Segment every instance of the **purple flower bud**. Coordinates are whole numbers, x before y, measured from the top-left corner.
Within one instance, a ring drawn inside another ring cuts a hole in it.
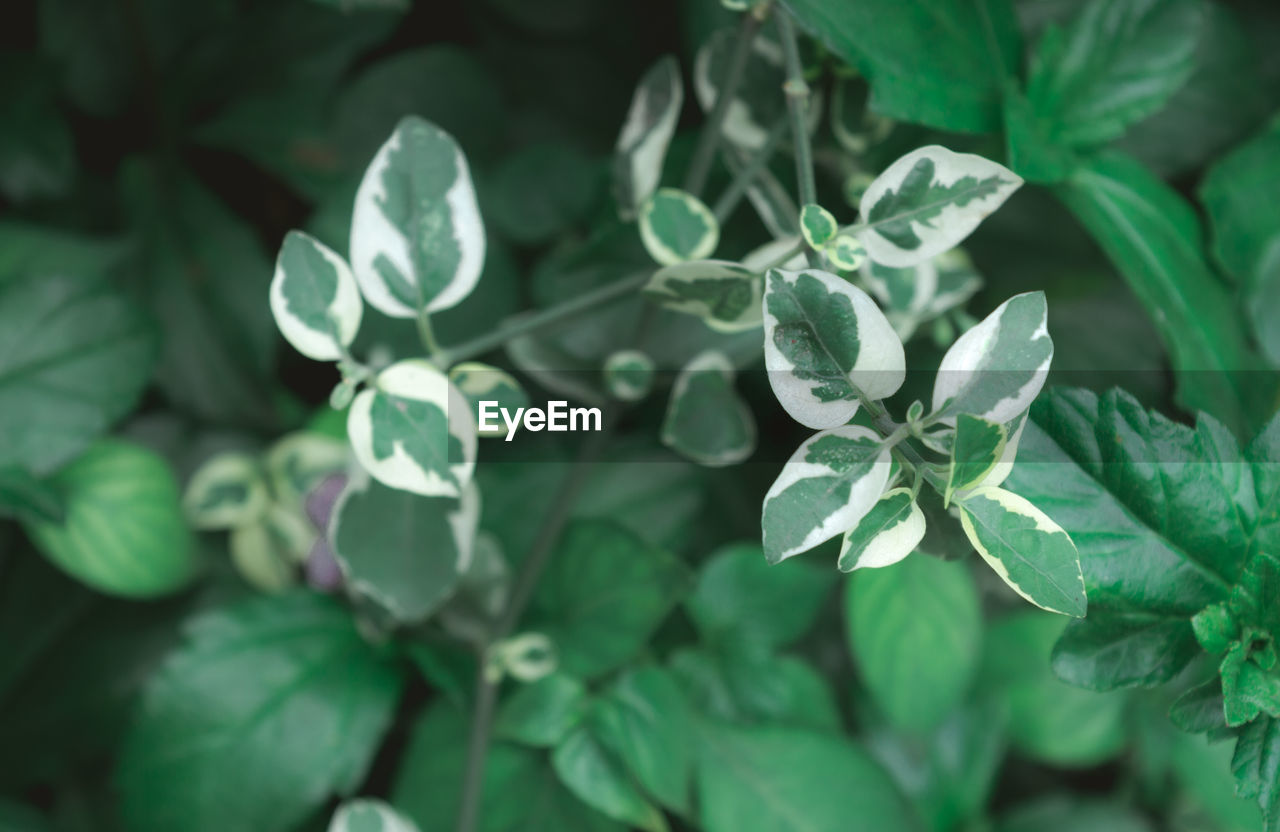
[[[328,592],[337,590],[343,584],[343,578],[340,567],[327,540],[322,537],[317,539],[306,559],[304,567],[305,575],[308,585],[315,589]]]
[[[337,473],[328,476],[317,485],[308,495],[306,501],[306,511],[312,522],[322,534],[326,532],[337,500],[347,484],[348,476],[342,473]]]

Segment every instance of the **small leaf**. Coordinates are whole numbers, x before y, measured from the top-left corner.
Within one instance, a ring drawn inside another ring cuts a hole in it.
[[[483,438],[504,438],[508,432],[508,426],[503,419],[490,420],[488,428],[481,426],[478,420],[481,401],[496,402],[496,408],[505,408],[512,413],[529,405],[528,395],[518,381],[506,371],[494,366],[478,362],[463,362],[449,369],[448,377],[453,386],[470,404],[470,412],[477,415],[477,435]]]
[[[1070,538],[1059,526],[1023,497],[998,488],[984,487],[971,492],[960,504],[962,525],[971,543],[992,569],[1013,589],[1029,601],[1049,611],[1082,618],[1086,610],[1086,596],[1077,550]]]
[[[473,485],[464,490],[461,500],[438,497],[425,497],[372,483],[350,485],[335,508],[328,535],[349,587],[385,608],[397,621],[414,622],[424,619],[440,607],[455,590],[470,560],[480,511],[479,492]]]
[[[150,450],[119,440],[102,440],[52,477],[52,482],[66,497],[66,514],[63,522],[29,521],[24,526],[33,543],[56,565],[90,586],[103,592],[134,598],[147,598],[171,593],[186,585],[196,573],[197,563],[193,541],[183,517],[178,486],[167,463]]]
[[[291,231],[285,238],[280,251],[270,289],[270,306],[277,325],[284,337],[303,355],[316,360],[335,361],[343,357],[358,331],[363,313],[363,306],[355,278],[345,261],[329,248],[303,232]]]
[[[265,513],[271,497],[260,467],[251,455],[240,453],[224,453],[207,460],[191,477],[182,500],[187,520],[197,529],[224,529],[255,522]]]
[[[1280,720],[1270,717],[1262,717],[1247,725],[1238,736],[1231,764],[1236,786],[1236,792],[1239,796],[1256,798],[1263,811],[1265,829],[1272,830],[1280,816]]]
[[[889,450],[874,431],[860,426],[847,426],[820,432],[801,445],[788,461],[765,496],[762,519],[764,552],[769,562],[776,563],[812,548],[854,527],[875,505],[887,485],[891,464]]]
[[[802,207],[800,217],[800,227],[805,240],[811,248],[820,249],[835,238],[839,226],[834,216],[827,210],[816,204],[807,204]]]
[[[973,154],[955,153],[935,144],[912,152],[898,159],[876,179],[863,195],[860,204],[861,221],[866,225],[858,234],[872,260],[888,266],[901,267],[916,265],[961,243],[985,217],[997,209],[1022,183],[1021,178],[999,164]]]
[[[471,476],[476,456],[476,423],[465,399],[443,374],[427,361],[412,359],[393,364],[378,375],[372,387],[361,392],[352,403],[348,416],[348,433],[356,458],[369,473],[386,485],[426,496],[458,497]]]
[[[412,115],[403,119],[369,164],[357,192],[351,223],[350,254],[352,269],[364,298],[382,313],[395,318],[413,318],[425,312],[451,308],[470,294],[481,274],[485,257],[485,234],[465,156],[452,137],[431,123]]]
[[[825,257],[841,271],[851,272],[859,269],[866,260],[866,249],[862,242],[855,236],[848,234],[840,234],[828,242],[822,250]]]
[[[851,649],[874,700],[897,727],[922,733],[935,727],[966,693],[978,664],[982,627],[981,607],[973,578],[964,565],[921,554],[885,568],[855,573],[848,581],[844,608]]]
[[[611,395],[623,402],[633,402],[642,400],[651,391],[654,381],[655,367],[653,359],[639,350],[619,350],[610,354],[605,360],[603,371],[605,386]]]
[[[701,260],[667,266],[656,271],[643,290],[646,297],[674,311],[699,316],[712,330],[729,333],[744,331],[760,326],[762,322],[762,307],[763,279],[760,274],[735,263],[717,260]]]
[[[238,573],[250,585],[263,592],[280,592],[295,585],[298,580],[298,565],[316,538],[315,530],[306,528],[302,518],[295,518],[297,522],[273,522],[269,517],[233,527],[228,539],[229,554]]]
[[[664,56],[647,71],[637,88],[616,145],[614,161],[614,194],[624,220],[633,217],[653,194],[660,181],[667,148],[674,133],[683,103],[683,91],[678,64],[674,56]]]
[[[275,501],[300,510],[314,488],[331,475],[344,472],[351,462],[351,448],[345,438],[337,439],[308,429],[286,435],[269,448],[265,457],[265,467]]]
[[[693,358],[675,379],[661,433],[663,443],[695,462],[710,467],[720,467],[742,462],[754,452],[756,445],[756,425],[751,410],[734,389],[735,372],[731,361],[725,354],[715,351],[707,351]]]
[[[993,422],[1009,423],[1025,412],[1042,388],[1053,356],[1053,343],[1047,331],[1047,305],[1042,291],[1017,295],[1003,303],[985,319],[958,338],[944,356],[937,373],[932,398],[933,411],[944,415],[943,423],[953,424],[957,414],[961,412]]]
[[[328,828],[328,832],[420,832],[419,828],[410,820],[380,800],[358,799],[343,803],[333,817]]]
[[[579,727],[573,731],[556,747],[551,757],[552,764],[561,782],[583,802],[614,819],[647,832],[667,832],[668,827],[661,811],[647,801],[628,777],[621,765],[594,737],[586,728]]]
[[[846,423],[858,409],[860,396],[875,401],[894,394],[905,379],[905,359],[902,344],[878,306],[866,293],[834,275],[816,269],[790,272],[773,269],[767,274],[764,302],[765,365],[775,394],[788,414],[807,427],[823,429]]]
[[[838,564],[839,570],[847,572],[863,568],[880,568],[899,562],[911,554],[920,543],[926,530],[925,518],[908,488],[895,488],[883,494],[867,513],[844,535]]]
[[[1002,460],[1009,436],[1007,427],[999,423],[961,413],[956,419],[956,427],[951,449],[951,464],[943,502],[949,504],[955,493],[976,487],[988,477]]]
[[[704,259],[714,254],[719,238],[719,223],[709,209],[696,196],[674,188],[662,188],[646,201],[640,210],[639,222],[641,237],[646,249],[656,262],[666,266],[688,261]]]
[[[587,712],[588,695],[582,681],[563,673],[552,673],[536,681],[519,687],[504,701],[497,714],[494,725],[495,737],[535,747],[551,747],[559,744],[583,719]]]

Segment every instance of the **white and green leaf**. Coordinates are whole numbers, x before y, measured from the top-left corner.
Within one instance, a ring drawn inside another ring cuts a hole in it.
[[[933,391],[932,406],[946,424],[954,424],[956,414],[964,412],[994,422],[1009,423],[1026,411],[1043,386],[1053,355],[1053,343],[1047,329],[1047,305],[1042,291],[1013,296],[981,322],[960,336],[946,353],[939,367]]]
[[[436,367],[424,360],[411,359],[395,363],[381,372],[370,387],[355,397],[348,415],[348,433],[355,455],[361,466],[381,482],[391,487],[427,496],[457,497],[470,479],[476,456],[476,422],[465,398]]]
[[[382,801],[369,799],[355,799],[342,804],[334,815],[328,828],[328,832],[420,832],[419,827],[406,817]]]
[[[639,222],[641,238],[650,256],[659,263],[667,266],[689,261],[705,259],[713,254],[719,239],[719,225],[714,215],[703,202],[691,194],[675,188],[661,188],[646,201],[640,210]]]
[[[515,378],[500,368],[479,362],[463,362],[449,369],[448,377],[453,386],[460,392],[470,405],[470,412],[477,418],[477,435],[483,438],[505,438],[509,429],[503,420],[490,421],[488,428],[481,428],[478,419],[480,401],[497,402],[497,407],[506,409],[512,413],[529,405],[529,399],[527,393]]]
[[[791,270],[800,270],[806,268],[807,261],[803,247],[803,239],[800,235],[791,234],[782,236],[753,250],[742,258],[741,265],[749,271],[760,274],[771,268],[779,268]]]
[[[944,496],[944,504],[949,504],[956,492],[975,488],[984,482],[995,470],[1002,460],[1009,436],[1008,430],[1005,425],[963,413],[958,415],[950,452],[951,460],[948,478]]]
[[[454,139],[438,127],[416,116],[405,117],[373,158],[358,188],[352,218],[349,250],[352,269],[364,298],[381,312],[395,318],[413,318],[425,312],[452,308],[471,293],[480,277],[485,257],[486,239],[467,160]]]
[[[895,488],[884,493],[871,508],[844,536],[837,568],[846,572],[862,568],[878,568],[897,563],[912,553],[922,540],[926,530],[925,517],[916,502],[910,488]]]
[[[284,504],[301,508],[312,489],[328,476],[345,471],[351,460],[351,451],[349,443],[323,434],[303,430],[287,435],[271,446],[265,457],[265,466],[269,482],[276,500]]]
[[[700,317],[712,330],[728,333],[746,331],[762,324],[763,276],[758,272],[730,261],[712,260],[699,260],[672,265],[657,270],[642,291],[645,296],[671,310]]]
[[[280,592],[295,584],[298,577],[298,567],[310,551],[319,535],[302,514],[279,507],[275,507],[257,521],[235,527],[229,535],[228,546],[230,557],[238,573],[252,586],[264,592]]]
[[[984,218],[998,208],[1022,183],[1022,179],[1001,165],[974,154],[956,153],[936,144],[912,152],[897,160],[868,187],[860,202],[861,221],[865,227],[858,232],[871,259],[888,266],[903,267],[916,265],[957,245],[971,233]]]
[[[628,349],[611,353],[604,362],[603,373],[605,387],[610,394],[621,401],[630,402],[638,401],[646,397],[654,385],[655,363],[650,356],[640,350]]]
[[[775,269],[768,271],[763,305],[766,367],[773,390],[785,410],[800,423],[817,430],[846,423],[857,410],[860,396],[876,401],[895,393],[906,377],[903,345],[880,309],[866,293],[837,276],[820,270],[784,271]]]
[[[634,94],[629,111],[617,141],[614,162],[614,190],[620,212],[626,220],[632,218],[655,191],[660,181],[664,160],[683,105],[683,91],[678,64],[674,56],[665,56],[646,72]]]
[[[1065,531],[1040,510],[1020,495],[994,487],[981,487],[967,494],[959,504],[963,529],[971,543],[992,569],[1017,593],[1032,603],[1046,610],[1082,618],[1088,605],[1076,546]]]
[[[866,252],[865,247],[857,237],[850,234],[839,234],[826,243],[822,249],[823,255],[839,270],[849,272],[858,270],[866,260]]]
[[[756,447],[757,433],[754,417],[750,409],[734,389],[735,372],[731,360],[724,354],[714,350],[700,353],[684,367],[675,380],[662,428],[661,437],[664,444],[697,463],[711,467],[719,467],[741,462],[748,458]]]
[[[823,247],[836,236],[839,226],[834,216],[829,211],[817,204],[810,203],[802,206],[800,216],[800,226],[803,237],[810,247],[816,250]]]
[[[188,521],[196,529],[225,529],[257,521],[266,510],[271,498],[263,473],[257,462],[251,455],[242,453],[223,453],[209,459],[198,468],[189,481],[183,496],[183,508]]]
[[[776,563],[812,548],[854,527],[875,505],[888,483],[891,468],[890,451],[874,431],[860,426],[845,426],[819,432],[802,444],[787,462],[765,497],[762,516],[764,553],[769,563]]]
[[[312,359],[333,361],[342,358],[358,332],[363,312],[363,304],[354,275],[345,261],[329,248],[303,232],[291,231],[286,235],[279,253],[269,293],[270,307],[278,328],[289,343],[302,354]]]

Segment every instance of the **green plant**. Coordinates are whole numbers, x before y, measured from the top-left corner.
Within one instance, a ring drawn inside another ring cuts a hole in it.
[[[1241,43],[1280,44],[1280,18],[1201,0],[1092,0],[1065,4],[800,0],[674,3],[687,43],[640,7],[610,11],[576,0],[468,5],[457,42],[405,46],[442,21],[425,3],[224,0],[196,9],[156,0],[109,5],[40,0],[37,49],[3,57],[0,189],[15,218],[0,220],[0,516],[0,828],[83,830],[675,830],[1280,829],[1280,670],[1276,658],[1280,488],[1277,319],[1280,159],[1268,113],[1280,103],[1280,78]],[[89,124],[119,128],[126,149],[89,149]],[[1184,192],[1200,193],[1208,231]]]

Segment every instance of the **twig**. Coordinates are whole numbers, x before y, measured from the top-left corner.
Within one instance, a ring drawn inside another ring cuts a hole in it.
[[[803,75],[794,23],[788,13],[783,12],[776,15],[776,22],[784,53],[786,76],[784,87],[792,134],[797,175],[799,200],[801,207],[817,203],[816,186],[808,128],[808,108],[810,92]],[[806,247],[806,257],[812,267],[818,268],[822,263],[817,254]]]

